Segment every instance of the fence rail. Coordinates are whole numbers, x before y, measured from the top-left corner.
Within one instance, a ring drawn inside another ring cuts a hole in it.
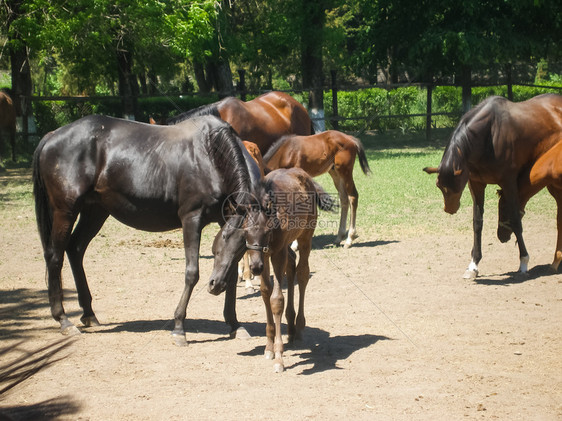
[[[330,114],[322,117],[312,117],[313,121],[328,123],[335,129],[339,128],[340,124],[349,121],[371,121],[395,119],[425,118],[426,138],[430,138],[434,117],[441,116],[456,118],[460,118],[462,111],[450,112],[433,111],[432,96],[435,88],[443,86],[450,86],[461,87],[457,85],[444,83],[435,84],[417,83],[354,85],[338,85],[335,73],[332,73],[331,85],[322,87],[323,92],[331,93],[332,98]],[[426,105],[426,112],[407,114],[402,113],[390,114],[390,105],[387,113],[378,113],[367,116],[341,116],[339,110],[338,93],[357,91],[375,88],[383,89],[388,91],[406,87],[416,87],[427,90]],[[73,103],[99,103],[113,101],[121,102],[122,98],[118,96],[34,96],[22,98],[35,103],[54,102]],[[217,94],[209,94],[193,92],[174,95],[139,95],[137,99],[150,98],[164,98],[168,100],[172,111],[187,111],[177,105],[178,99],[183,97],[200,98],[207,97],[216,98]],[[547,89],[554,92],[562,92],[562,86],[555,86],[525,83],[502,84],[498,83],[488,84],[480,83],[474,84],[470,88],[484,87],[507,86],[508,96],[512,96],[512,86],[520,86]],[[35,133],[33,130],[34,124],[20,124],[20,137],[28,141],[32,135],[34,139],[45,133]],[[242,84],[234,94],[244,99],[248,96],[255,96],[267,92],[267,90],[253,91],[247,91]],[[284,90],[289,94],[308,94],[309,89]],[[25,122],[31,121],[30,116],[22,116]]]

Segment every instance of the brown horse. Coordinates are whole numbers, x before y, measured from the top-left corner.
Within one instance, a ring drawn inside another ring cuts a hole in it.
[[[281,332],[281,322],[284,306],[284,299],[281,283],[286,273],[288,284],[288,298],[286,314],[289,342],[300,339],[305,326],[304,306],[305,292],[309,280],[310,270],[308,261],[312,245],[312,239],[316,225],[318,209],[331,210],[335,204],[332,199],[304,170],[297,168],[273,170],[265,178],[266,189],[270,192],[272,204],[268,212],[258,214],[258,218],[268,218],[268,222],[258,221],[257,226],[267,225],[269,229],[261,232],[263,237],[255,236],[257,244],[245,244],[248,249],[256,251],[263,251],[263,271],[261,277],[261,294],[265,304],[267,323],[265,357],[274,360],[275,372],[284,371],[283,357],[283,344]],[[220,257],[224,250],[222,236],[218,233],[213,248],[215,255]],[[294,299],[294,288],[295,276],[299,286],[299,303],[298,316],[295,312]],[[295,239],[299,243],[299,259],[297,265],[290,245]],[[274,277],[270,278],[270,260],[273,267]],[[253,254],[249,259],[260,258],[259,254]]]
[[[257,144],[262,154],[266,153],[271,144],[283,136],[291,134],[304,135],[313,134],[312,123],[307,111],[300,103],[287,94],[281,92],[273,91],[262,95],[248,102],[244,102],[234,97],[228,97],[218,102],[200,107],[178,115],[167,120],[167,125],[172,125],[190,118],[201,115],[214,115],[229,123],[242,139],[248,140]]]
[[[550,193],[555,199],[557,203],[557,219],[558,237],[553,261],[551,265],[552,272],[557,272],[562,259],[562,141],[539,158],[530,170],[521,174],[518,181],[520,209],[522,216],[528,200],[546,186]],[[499,215],[498,222],[498,237],[501,241],[505,242],[509,240],[513,231],[507,217],[511,210],[507,208],[507,203],[504,197],[503,191],[499,190],[500,196],[498,209]]]
[[[353,178],[353,169],[356,157],[358,155],[360,166],[365,175],[371,173],[363,146],[359,139],[335,130],[331,130],[309,136],[288,136],[281,139],[274,144],[264,156],[265,165],[270,169],[298,167],[304,169],[310,176],[315,177],[328,172],[332,178],[339,195],[341,207],[341,213],[338,234],[336,240],[338,244],[345,239],[344,247],[350,247],[357,236],[356,229],[356,215],[358,203],[358,193]],[[350,208],[350,227],[348,233],[346,229],[348,210]]]
[[[16,125],[16,114],[14,105],[12,99],[7,93],[0,91],[0,151],[3,151],[5,147],[3,143],[2,131],[7,132],[10,138],[10,141],[12,153],[12,160],[15,161],[15,147]],[[2,159],[0,155],[0,168]]]
[[[520,272],[527,272],[529,258],[523,239],[520,211],[520,202],[518,180],[520,174],[530,169],[540,157],[562,139],[562,96],[554,94],[543,94],[521,103],[513,103],[502,97],[490,97],[464,115],[454,132],[446,148],[438,168],[423,168],[427,173],[438,173],[437,186],[443,193],[446,213],[454,214],[458,210],[462,193],[468,181],[473,201],[473,217],[474,239],[471,262],[464,276],[468,279],[478,276],[478,264],[482,257],[481,244],[485,189],[487,184],[498,184],[502,190],[506,207],[509,211],[507,217],[511,227],[517,238],[520,254]]]

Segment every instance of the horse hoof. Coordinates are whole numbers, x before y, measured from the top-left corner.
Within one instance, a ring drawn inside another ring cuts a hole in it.
[[[464,272],[463,279],[465,279],[469,280],[477,278],[478,274],[478,270],[474,270],[468,269]]]
[[[81,332],[77,327],[72,324],[69,325],[64,327],[61,327],[61,333],[66,336],[72,336],[79,335],[82,333]]]
[[[284,367],[282,363],[275,363],[274,366],[274,372],[277,373],[282,373],[284,371]]]
[[[95,316],[91,316],[87,317],[83,317],[80,319],[82,323],[85,327],[95,327],[100,326],[100,322],[98,320]]]
[[[181,347],[185,347],[187,346],[187,342],[186,338],[185,333],[181,334],[182,333],[172,333],[172,338],[175,345]]]
[[[269,360],[273,360],[274,358],[274,353],[271,351],[266,350],[264,355],[265,357],[265,359]]]
[[[352,246],[352,242],[350,241],[346,241],[343,246],[344,249],[348,249]]]
[[[241,339],[247,339],[251,338],[251,336],[247,330],[243,327],[242,326],[237,329],[231,332],[230,333],[230,338],[232,339],[236,338]]]
[[[255,291],[256,290],[252,287],[246,287],[245,290],[247,294],[253,294]]]

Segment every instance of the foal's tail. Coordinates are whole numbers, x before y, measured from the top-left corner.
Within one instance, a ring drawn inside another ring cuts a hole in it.
[[[335,211],[338,203],[333,197],[322,188],[320,184],[315,181],[311,179],[311,181],[316,192],[316,201],[317,205],[321,210],[326,211]]]
[[[357,138],[352,136],[349,137],[352,139],[356,146],[360,165],[362,170],[365,175],[369,175],[372,173],[369,166],[366,156],[364,148],[361,141]]]
[[[33,160],[33,192],[35,199],[35,209],[38,229],[44,252],[50,243],[52,226],[53,221],[52,212],[43,179],[40,173],[40,168],[39,159],[48,135],[42,139],[34,153]]]

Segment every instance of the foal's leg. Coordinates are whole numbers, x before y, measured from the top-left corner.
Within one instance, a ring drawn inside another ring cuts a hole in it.
[[[273,290],[273,285],[270,276],[269,256],[264,253],[264,268],[261,275],[257,276],[260,278],[260,290],[262,298],[264,302],[266,314],[266,341],[265,352],[264,354],[266,359],[274,359],[274,349],[275,327],[271,305],[271,297]]]
[[[294,286],[296,278],[296,255],[291,249],[288,254],[287,264],[286,268],[287,286],[287,296],[286,317],[288,329],[288,340],[290,343],[294,341],[295,333],[295,323],[296,315],[294,303]]]
[[[310,275],[309,260],[309,256],[311,251],[313,231],[303,238],[299,239],[299,259],[296,271],[296,275],[299,286],[299,308],[296,323],[295,340],[302,340],[302,336],[306,323],[304,312],[305,293],[309,280]]]
[[[67,253],[77,289],[79,303],[84,312],[81,320],[84,326],[97,326],[99,323],[94,313],[91,305],[92,301],[92,297],[88,286],[86,277],[83,266],[83,260],[85,252],[90,242],[97,234],[103,225],[109,215],[107,211],[98,206],[82,209],[78,223],[71,236],[67,249]]]
[[[356,232],[356,216],[358,204],[358,193],[353,178],[353,165],[345,167],[341,167],[339,171],[341,180],[343,182],[350,206],[350,225],[347,238],[344,245],[345,248],[349,248],[352,244],[352,243],[358,236]],[[351,161],[352,165],[355,161]]]
[[[66,210],[57,209],[53,211],[53,216],[51,234],[51,242],[47,245],[44,253],[47,269],[49,301],[53,318],[61,324],[61,333],[65,335],[80,333],[78,329],[70,322],[64,310],[62,302],[63,296],[61,273],[64,260],[64,252],[69,241],[71,231],[76,217]]]
[[[343,181],[335,169],[331,169],[329,172],[332,178],[340,199],[340,205],[341,209],[340,220],[338,232],[336,240],[336,244],[340,244],[346,237],[347,229],[346,229],[348,209],[349,207],[349,200],[347,195],[345,189]]]
[[[198,262],[200,246],[201,225],[199,217],[191,217],[183,221],[183,237],[186,261],[185,280],[185,285],[179,302],[174,314],[174,320],[175,324],[172,332],[172,336],[177,346],[187,346],[184,327],[184,321],[186,317],[186,309],[194,287],[199,279],[199,271]]]
[[[548,189],[551,194],[555,199],[557,203],[557,232],[558,230],[557,243],[553,262],[550,266],[553,272],[557,272],[560,264],[562,260],[562,190],[549,186]]]
[[[287,249],[286,247],[271,257],[271,262],[275,273],[272,293],[270,299],[271,310],[273,315],[273,319],[275,324],[274,349],[274,368],[275,372],[280,372],[284,371],[283,356],[283,343],[281,329],[281,324],[284,307],[284,298],[281,286],[287,263]]]
[[[472,196],[473,204],[473,247],[471,253],[472,259],[468,267],[463,276],[464,279],[475,279],[478,275],[478,265],[482,257],[482,251],[481,240],[483,224],[484,202],[486,184],[476,183],[469,180],[469,188]]]

